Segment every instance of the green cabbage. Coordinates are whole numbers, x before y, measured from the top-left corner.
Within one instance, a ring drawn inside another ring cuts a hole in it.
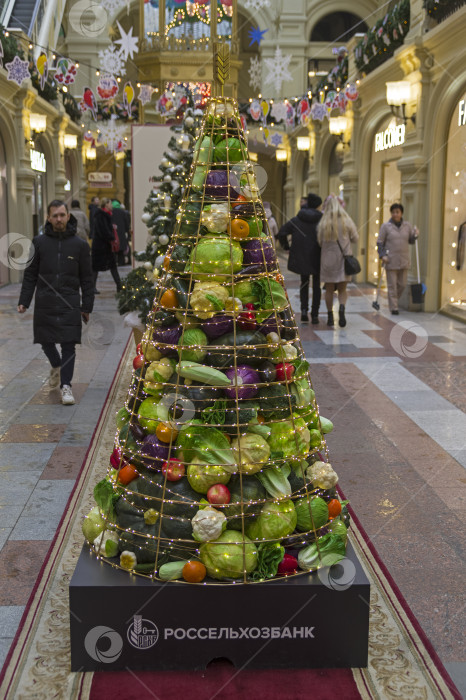
[[[302,417],[294,417],[294,421],[285,421],[271,424],[271,434],[269,440],[269,444],[273,453],[279,458],[285,458],[302,455],[305,455],[309,451],[310,434],[305,422]]]
[[[193,249],[186,271],[192,273],[194,278],[198,278],[202,279],[208,276],[212,282],[217,278],[213,275],[230,275],[237,272],[241,269],[243,260],[243,251],[240,244],[226,236],[222,236],[218,234],[206,236],[199,241]],[[221,281],[224,277],[218,277]]]
[[[255,540],[261,539],[270,540],[278,540],[292,533],[296,527],[297,519],[297,515],[294,506],[293,501],[289,500],[267,503],[262,509],[260,514],[248,527],[247,532],[248,536]]]
[[[234,284],[234,296],[239,299],[240,299],[243,304],[250,303],[255,303],[259,300],[257,294],[253,291],[253,287],[252,282],[248,280],[238,282]]]
[[[207,353],[208,340],[206,335],[200,328],[187,328],[184,332],[178,343],[179,346],[202,346],[200,347],[180,347],[179,354],[180,360],[194,362],[202,362]]]
[[[307,497],[299,499],[295,502],[295,508],[297,515],[297,530],[304,532],[312,530],[316,530],[324,525],[328,522],[329,516],[327,504],[321,497]]]
[[[322,566],[332,566],[342,559],[345,555],[346,549],[345,544],[341,537],[333,533],[329,533],[319,539],[315,542],[301,550],[298,555],[298,563],[301,569],[305,570],[316,569]]]
[[[239,467],[231,468],[227,466],[226,468],[233,472],[238,470],[247,475],[251,475],[261,470],[263,464],[267,462],[270,456],[270,447],[266,440],[258,434],[251,433],[247,433],[232,441],[232,449],[236,457],[236,461]]]
[[[213,578],[221,580],[227,578],[242,578],[245,573],[250,573],[256,568],[258,555],[256,545],[247,537],[242,538],[241,533],[231,530],[226,530],[215,542],[206,542],[200,546],[200,558],[206,567],[208,575]]]
[[[210,487],[218,483],[227,484],[231,477],[230,473],[220,466],[216,465],[208,465],[194,462],[188,466],[187,477],[189,483],[192,489],[198,493],[206,494]]]

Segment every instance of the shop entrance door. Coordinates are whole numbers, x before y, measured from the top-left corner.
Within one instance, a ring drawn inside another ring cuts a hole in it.
[[[397,160],[383,162],[382,179],[382,222],[387,222],[390,218],[390,208],[391,204],[401,202],[401,173],[397,167]]]

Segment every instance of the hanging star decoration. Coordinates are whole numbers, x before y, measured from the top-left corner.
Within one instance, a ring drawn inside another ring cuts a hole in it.
[[[8,70],[8,74],[7,78],[9,81],[16,82],[18,86],[21,86],[22,82],[27,79],[30,78],[30,74],[28,66],[29,65],[27,60],[21,60],[18,55],[15,55],[13,61],[5,64],[5,68]]]
[[[144,105],[150,102],[154,91],[154,87],[153,89],[151,85],[144,84],[140,86],[140,91],[138,96],[138,100],[140,101],[142,105]]]
[[[125,32],[117,20],[117,23],[120,33],[121,38],[115,41],[115,43],[120,44],[122,54],[125,60],[127,60],[129,56],[132,60],[135,53],[138,53],[138,37],[132,36],[133,27],[131,26],[128,33]]]
[[[273,85],[276,92],[280,92],[281,88],[283,82],[291,81],[292,77],[289,71],[289,64],[293,55],[283,55],[280,48],[277,47],[273,58],[265,58],[264,61],[268,70],[265,80],[265,85]]]
[[[262,30],[258,27],[251,26],[249,30],[249,36],[250,40],[249,46],[252,46],[255,42],[259,46],[264,36],[268,31],[268,29]]]

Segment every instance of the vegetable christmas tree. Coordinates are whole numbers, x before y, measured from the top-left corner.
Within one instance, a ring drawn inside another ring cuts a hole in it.
[[[94,488],[97,505],[84,521],[83,532],[97,554],[113,565],[160,580],[182,579],[188,582],[252,583],[280,576],[307,572],[336,562],[345,555],[348,516],[334,489],[338,478],[329,462],[324,436],[334,426],[320,417],[305,358],[277,260],[235,101],[218,96],[208,103],[200,132],[194,147],[194,159],[142,342],[133,361],[134,369],[126,403],[117,414],[118,428],[107,477]]]

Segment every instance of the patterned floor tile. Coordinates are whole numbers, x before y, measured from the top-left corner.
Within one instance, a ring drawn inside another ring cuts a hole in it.
[[[44,443],[59,442],[67,427],[67,424],[14,424],[0,437],[0,442],[5,443],[34,443],[39,442]],[[68,407],[62,407],[65,409]]]

